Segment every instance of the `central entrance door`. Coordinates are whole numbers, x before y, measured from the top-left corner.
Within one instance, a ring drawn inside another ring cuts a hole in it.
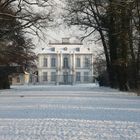
[[[63,74],[63,78],[64,84],[69,84],[69,83],[68,80],[69,82],[68,77],[68,72],[64,72]]]

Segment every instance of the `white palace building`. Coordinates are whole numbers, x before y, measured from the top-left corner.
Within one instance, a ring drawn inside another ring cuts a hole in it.
[[[75,42],[71,43],[69,38],[63,38],[61,43],[49,43],[47,47],[41,48],[43,49],[39,52],[38,53],[38,77],[39,83],[44,84],[54,84],[58,85],[63,84],[68,84],[87,83],[91,83],[94,81],[93,76],[93,53],[90,48],[86,47],[85,48],[81,42]]]

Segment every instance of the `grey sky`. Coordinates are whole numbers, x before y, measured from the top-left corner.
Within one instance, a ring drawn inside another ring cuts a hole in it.
[[[36,42],[36,50],[35,50],[36,52],[43,47],[43,49],[46,45],[47,47],[47,45],[50,40],[54,42],[61,42],[61,39],[65,37],[79,37],[79,38],[84,36],[85,35],[84,32],[80,31],[76,26],[71,27],[67,27],[63,22],[61,19],[62,19],[61,15],[63,12],[63,8],[60,8],[64,6],[62,1],[64,0],[55,0],[55,1],[57,5],[56,7],[55,5],[54,16],[54,24],[56,24],[56,26],[51,27],[53,28],[49,28],[46,30],[44,30],[44,40],[37,41],[39,40],[35,38],[34,39]],[[98,52],[102,51],[102,47],[100,47],[101,45],[99,43],[97,44],[94,43],[94,41],[88,41],[90,40],[94,40],[95,36],[93,35],[92,37],[88,38],[83,41],[84,45],[87,46],[87,45],[92,47],[92,48],[95,53],[96,56],[98,51],[100,51]],[[62,25],[59,25],[60,24]]]

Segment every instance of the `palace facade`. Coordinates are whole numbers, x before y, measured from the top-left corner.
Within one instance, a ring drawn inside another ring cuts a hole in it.
[[[94,79],[93,76],[93,53],[89,47],[84,47],[84,46],[81,42],[77,42],[71,43],[69,40],[69,38],[63,38],[61,43],[49,43],[47,47],[41,48],[43,49],[39,52],[38,53],[38,77],[39,83],[44,84],[56,84],[58,85],[63,84],[67,84],[86,83],[92,83]]]

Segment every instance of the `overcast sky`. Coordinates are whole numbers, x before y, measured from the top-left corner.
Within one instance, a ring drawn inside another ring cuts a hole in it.
[[[44,36],[45,36],[44,40],[38,40],[35,36],[34,38],[36,46],[36,47],[35,51],[38,52],[38,50],[42,48],[47,47],[47,45],[50,40],[54,42],[61,42],[62,38],[67,37],[79,37],[79,38],[83,36],[84,36],[84,32],[80,31],[77,27],[73,26],[74,27],[68,27],[64,24],[62,20],[61,13],[63,13],[63,8],[62,10],[61,6],[64,6],[62,2],[62,0],[55,0],[58,4],[56,8],[55,6],[55,12],[54,21],[56,24],[57,25],[55,27],[49,28],[46,32],[44,29]],[[92,47],[92,48],[95,53],[96,56],[97,52],[97,51],[102,50],[102,47],[98,47],[101,46],[100,43],[97,43],[97,44],[93,41],[92,42],[88,40],[93,40],[94,40],[95,36],[93,36],[89,38],[84,40],[83,43],[85,46],[89,46]],[[61,23],[61,25],[59,25],[56,23]]]

